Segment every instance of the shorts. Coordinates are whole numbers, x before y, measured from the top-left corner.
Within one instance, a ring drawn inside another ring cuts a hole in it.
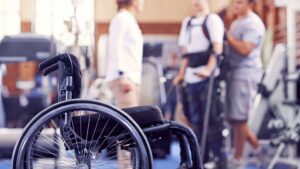
[[[227,100],[226,108],[227,116],[228,120],[239,121],[247,121],[249,112],[254,101],[255,96],[257,92],[258,86],[258,82],[254,80],[238,79],[229,79],[227,85]]]

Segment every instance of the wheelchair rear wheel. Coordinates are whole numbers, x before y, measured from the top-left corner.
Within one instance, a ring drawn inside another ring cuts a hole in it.
[[[36,169],[40,168],[47,169],[68,168],[79,169],[108,168],[110,169],[115,168],[152,169],[152,156],[147,139],[138,125],[127,115],[122,111],[114,107],[103,104],[96,101],[82,100],[77,99],[61,102],[49,107],[40,113],[26,126],[22,135],[15,148],[13,158],[13,169]]]

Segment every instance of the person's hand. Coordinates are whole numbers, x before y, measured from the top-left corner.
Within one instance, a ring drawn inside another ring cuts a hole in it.
[[[177,75],[173,80],[173,85],[177,85],[183,81],[183,76]]]
[[[132,83],[129,79],[125,78],[120,78],[120,82],[121,88],[124,93],[127,93],[131,91],[132,89]]]
[[[211,74],[212,73],[210,69],[209,71],[209,69],[205,67],[205,68],[202,69],[197,72],[195,72],[195,76],[196,75],[199,77],[204,79],[209,77]]]

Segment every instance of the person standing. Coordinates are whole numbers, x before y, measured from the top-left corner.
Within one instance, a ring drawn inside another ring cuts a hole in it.
[[[232,165],[237,166],[243,166],[242,156],[243,156],[244,145],[246,141],[250,143],[254,149],[259,149],[259,144],[257,138],[253,132],[249,128],[247,124],[249,111],[253,103],[257,90],[258,83],[260,82],[262,75],[262,71],[261,52],[263,44],[265,30],[265,26],[259,16],[254,13],[252,9],[255,0],[232,0],[233,11],[237,17],[234,22],[233,22],[227,35],[227,39],[229,46],[228,54],[229,60],[229,73],[227,82],[228,86],[227,93],[228,98],[227,107],[228,119],[232,126],[234,137],[234,149],[235,147],[234,157],[232,161]]]
[[[187,83],[189,100],[189,108],[188,119],[191,123],[192,128],[196,134],[199,143],[201,144],[202,132],[203,128],[207,94],[208,82],[208,78],[212,73],[216,65],[218,55],[222,54],[223,48],[224,24],[219,16],[210,12],[209,7],[208,0],[191,0],[193,11],[193,15],[185,18],[182,24],[178,43],[182,50],[183,56],[180,69],[178,74],[175,78],[173,82],[174,85],[178,85],[183,80]],[[205,162],[209,158],[203,157]],[[208,28],[206,33],[204,27]]]
[[[143,43],[143,38],[141,30],[135,17],[143,11],[144,4],[144,0],[117,0],[118,12],[114,17],[111,22],[109,29],[108,50],[108,66],[106,80],[107,81],[115,99],[115,105],[120,108],[134,107],[139,105],[140,97],[140,88],[142,72]],[[131,163],[126,161],[126,159],[130,159],[130,153],[120,150],[120,146],[118,149],[118,160],[122,169],[131,168]]]
[[[140,87],[142,71],[143,40],[143,36],[136,19],[136,16],[143,10],[144,0],[117,0],[117,3],[119,11],[117,15],[112,20],[109,28],[108,51],[108,66],[106,80],[109,84],[111,90],[115,98],[115,103],[117,107],[124,108],[138,106],[139,104]]]

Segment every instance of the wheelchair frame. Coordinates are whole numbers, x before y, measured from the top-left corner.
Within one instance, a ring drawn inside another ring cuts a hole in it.
[[[26,144],[26,140],[30,137],[32,128],[39,123],[41,123],[42,118],[47,119],[44,118],[50,118],[51,114],[50,112],[55,112],[68,105],[72,108],[76,104],[89,104],[97,106],[101,106],[110,110],[116,112],[115,116],[120,116],[130,125],[135,128],[134,129],[133,133],[138,134],[137,137],[141,139],[144,145],[142,155],[148,156],[148,166],[142,169],[152,169],[152,157],[151,150],[148,143],[152,141],[152,139],[145,136],[154,135],[165,131],[169,131],[178,137],[181,149],[180,152],[181,161],[180,164],[180,168],[187,169],[203,169],[201,156],[200,153],[200,148],[195,134],[191,129],[176,122],[170,121],[166,121],[162,124],[157,124],[146,128],[142,128],[128,115],[123,111],[115,107],[101,103],[97,101],[88,100],[80,99],[73,99],[74,82],[73,81],[73,65],[72,60],[69,54],[62,54],[57,56],[50,58],[40,64],[39,69],[44,71],[44,76],[56,70],[61,71],[65,71],[65,75],[62,87],[59,85],[60,99],[65,100],[51,106],[44,110],[35,117],[29,123],[25,128],[21,137],[17,143],[14,150],[12,162],[13,164],[13,169],[25,169],[26,167],[22,166],[22,161],[24,160],[24,156],[20,155],[27,151]],[[64,117],[64,125],[67,124],[71,117],[65,113],[63,119]],[[147,160],[147,158],[143,158],[141,159]]]

